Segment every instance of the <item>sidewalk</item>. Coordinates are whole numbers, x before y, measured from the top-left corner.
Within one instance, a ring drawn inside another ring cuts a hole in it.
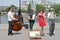
[[[6,30],[0,30],[0,40],[29,40],[28,31],[29,30],[23,29],[22,30],[18,32],[14,32],[13,30],[13,34],[15,35],[9,36],[8,35],[8,31]]]
[[[0,29],[8,29],[8,24],[0,24]],[[60,23],[55,23],[55,29],[60,29]],[[33,27],[33,29],[40,28],[38,24],[39,23],[35,23]],[[47,23],[45,27],[45,29],[48,29],[49,28],[49,24]]]
[[[28,32],[30,31],[24,28],[20,31],[18,32],[14,32],[13,30],[14,35],[10,36],[6,35],[8,34],[8,29],[7,31],[8,27],[8,24],[0,24],[0,40],[30,40]],[[60,23],[56,23],[56,28],[54,34],[55,32],[55,35],[51,37],[48,35],[47,36],[48,30],[48,22],[47,25],[44,30],[45,36],[42,37],[42,40],[60,40],[60,25],[59,27]],[[34,29],[38,28],[39,27],[36,22],[34,25],[35,28]]]

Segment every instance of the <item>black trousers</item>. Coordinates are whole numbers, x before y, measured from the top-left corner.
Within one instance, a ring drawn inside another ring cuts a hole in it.
[[[8,34],[12,34],[12,33],[13,21],[8,21],[9,25],[8,30]]]

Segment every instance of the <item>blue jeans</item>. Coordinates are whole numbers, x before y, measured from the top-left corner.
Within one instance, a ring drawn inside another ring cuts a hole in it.
[[[34,20],[30,22],[30,30],[32,30],[35,20]]]

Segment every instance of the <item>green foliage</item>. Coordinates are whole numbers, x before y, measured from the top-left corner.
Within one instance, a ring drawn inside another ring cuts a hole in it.
[[[7,7],[5,11],[8,12],[10,7]]]
[[[41,10],[45,10],[45,6],[43,5],[41,5],[37,4],[36,7],[36,11],[34,11],[38,14]]]
[[[31,4],[29,3],[27,10],[28,13],[30,13],[31,9]]]
[[[5,12],[5,10],[1,10],[1,12]]]
[[[39,13],[40,11],[40,5],[38,3],[36,6],[36,13]]]
[[[21,9],[21,13],[26,13],[27,11],[23,9]]]
[[[60,4],[56,4],[52,6],[57,14],[58,16],[60,13]]]
[[[14,7],[15,11],[17,11],[17,7],[14,5],[12,5],[8,7],[7,7],[5,11],[8,12],[10,8],[12,6]]]

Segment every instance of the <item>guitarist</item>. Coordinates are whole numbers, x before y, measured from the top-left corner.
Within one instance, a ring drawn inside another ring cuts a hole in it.
[[[35,20],[35,15],[33,10],[32,9],[28,17],[29,22],[30,26],[30,30],[32,30]]]

